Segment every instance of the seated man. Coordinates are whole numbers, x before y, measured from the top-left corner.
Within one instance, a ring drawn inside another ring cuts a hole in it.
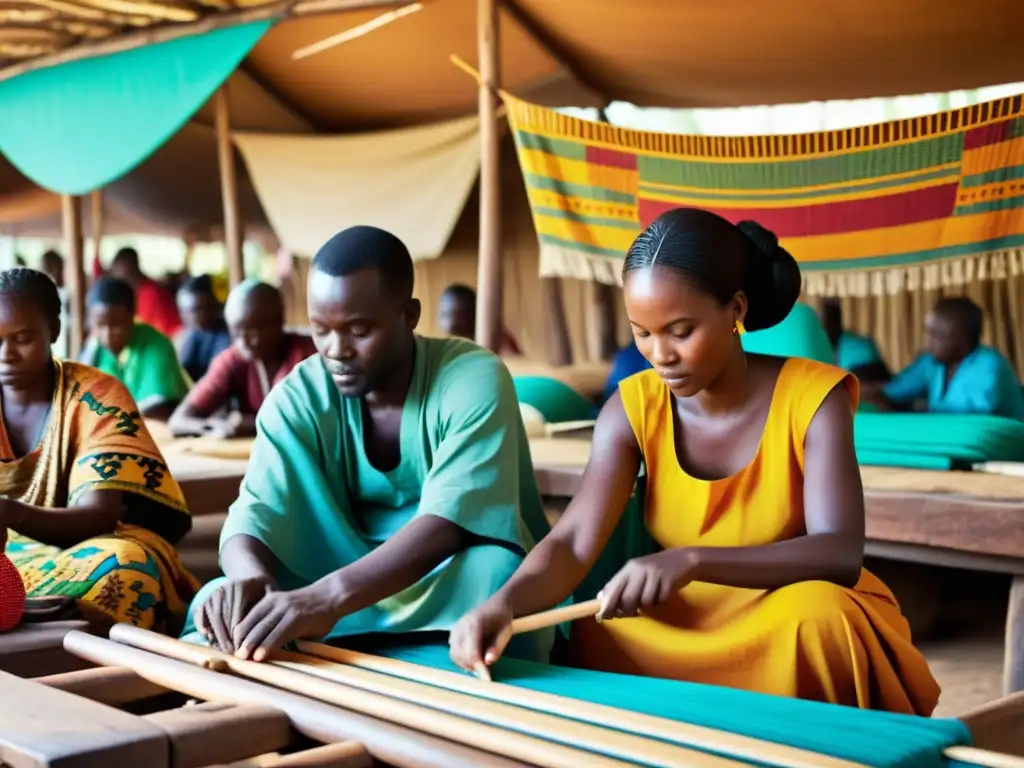
[[[221,536],[221,566],[227,578],[207,585],[194,602],[193,619],[199,632],[219,648],[257,661],[292,639],[447,630],[463,613],[484,601],[505,582],[547,528],[511,377],[498,357],[463,340],[422,338],[415,334],[421,304],[412,298],[413,268],[408,250],[395,236],[373,227],[352,227],[332,237],[315,256],[307,285],[309,314],[319,355],[303,362],[270,395],[257,420],[258,433],[239,498],[231,508]],[[521,636],[520,654],[545,661],[554,635],[550,631]]]
[[[445,335],[475,340],[476,306],[476,292],[464,284],[452,284],[445,289],[440,298],[438,312],[438,327]],[[503,327],[499,354],[507,356],[520,356],[522,352],[513,336]]]
[[[213,282],[209,275],[200,275],[186,280],[179,289],[176,296],[177,305],[184,327],[178,342],[179,358],[185,370],[193,380],[198,382],[206,373],[214,357],[231,346],[231,337],[223,317],[223,309],[215,294]]]
[[[205,434],[221,438],[256,435],[256,415],[272,388],[284,379],[296,365],[317,352],[311,338],[284,332],[284,305],[280,291],[272,285],[249,279],[233,289],[225,306],[225,316],[234,344],[214,358],[207,373],[198,383],[174,414],[168,426],[176,436]]]
[[[827,299],[822,306],[822,321],[835,353],[835,364],[855,375],[862,385],[872,385],[889,381],[891,375],[874,340],[868,336],[857,334],[844,328],[841,305],[838,299]]]
[[[165,421],[186,394],[191,383],[180,364],[173,344],[169,338],[151,326],[135,321],[136,297],[130,284],[112,277],[102,277],[95,281],[87,296],[87,307],[90,331],[90,337],[81,355],[81,361],[117,378],[125,385],[137,404],[142,415],[150,419]]]
[[[905,369],[894,376],[881,392],[879,406],[897,410],[912,410],[918,401],[924,401],[928,412],[967,414],[988,414],[1024,420],[1024,392],[1010,364],[998,351],[980,344],[983,322],[983,310],[966,297],[940,299],[925,319],[925,352]]]
[[[80,363],[53,359],[49,346],[59,333],[61,305],[56,285],[44,273],[22,268],[0,272],[0,337],[5,349],[17,349],[16,355],[5,354],[0,362],[0,392],[4,406],[0,419],[0,545],[18,569],[30,597],[59,596],[74,599],[84,616],[100,626],[121,622],[177,634],[184,623],[186,608],[200,585],[181,564],[173,546],[191,529],[191,520],[180,489],[148,431],[128,390],[117,379]]]
[[[153,327],[169,337],[174,337],[181,328],[181,322],[172,291],[146,275],[141,271],[138,252],[134,248],[124,247],[116,253],[109,270],[110,276],[124,281],[131,285],[137,296],[137,320]]]

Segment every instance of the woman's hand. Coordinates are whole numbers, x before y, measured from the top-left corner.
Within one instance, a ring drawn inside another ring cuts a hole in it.
[[[608,583],[599,595],[602,605],[598,619],[632,617],[641,613],[641,609],[662,603],[693,580],[696,567],[696,550],[688,548],[675,548],[629,561]]]
[[[331,631],[340,617],[332,595],[321,585],[315,584],[292,591],[269,591],[263,597],[233,629],[232,638],[236,657],[258,661],[266,660],[271,652],[296,639],[321,639]]]
[[[198,607],[195,619],[196,628],[214,647],[226,653],[234,653],[236,648],[233,639],[234,630],[250,612],[275,586],[270,578],[246,578],[244,579],[229,579],[211,593],[206,601]]]
[[[512,610],[504,601],[491,599],[461,618],[451,630],[449,641],[451,660],[460,667],[471,672],[482,662],[489,666],[499,659],[512,636],[511,628],[513,617]]]

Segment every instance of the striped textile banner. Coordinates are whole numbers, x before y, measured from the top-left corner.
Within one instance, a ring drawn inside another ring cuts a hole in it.
[[[961,284],[1024,271],[1024,106],[1019,96],[934,115],[857,128],[808,134],[740,137],[691,136],[637,131],[573,118],[503,94],[540,242],[542,274],[617,282],[625,251],[642,228],[666,209],[688,206],[709,209],[732,221],[752,218],[775,232],[801,264],[807,295],[868,295]]]

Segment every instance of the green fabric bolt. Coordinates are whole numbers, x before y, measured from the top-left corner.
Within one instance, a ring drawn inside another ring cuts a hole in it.
[[[548,423],[589,420],[596,418],[597,410],[595,406],[569,385],[552,378],[540,376],[516,376],[514,382],[517,398],[520,403],[528,405],[538,410]]]
[[[0,104],[8,118],[0,122],[0,150],[19,171],[38,185],[59,194],[82,195],[118,179],[143,162],[181,128],[231,74],[273,23],[270,19],[31,71],[0,83]]]

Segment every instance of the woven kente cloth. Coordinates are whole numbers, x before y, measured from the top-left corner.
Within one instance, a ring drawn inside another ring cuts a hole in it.
[[[540,243],[542,273],[617,282],[624,255],[636,235],[660,213],[676,207],[701,207],[735,222],[752,218],[773,231],[801,264],[807,295],[869,295],[954,285],[1019,273],[1024,267],[1024,111],[1020,96],[927,116],[850,129],[805,134],[740,137],[691,136],[638,131],[575,118],[504,95]]]

